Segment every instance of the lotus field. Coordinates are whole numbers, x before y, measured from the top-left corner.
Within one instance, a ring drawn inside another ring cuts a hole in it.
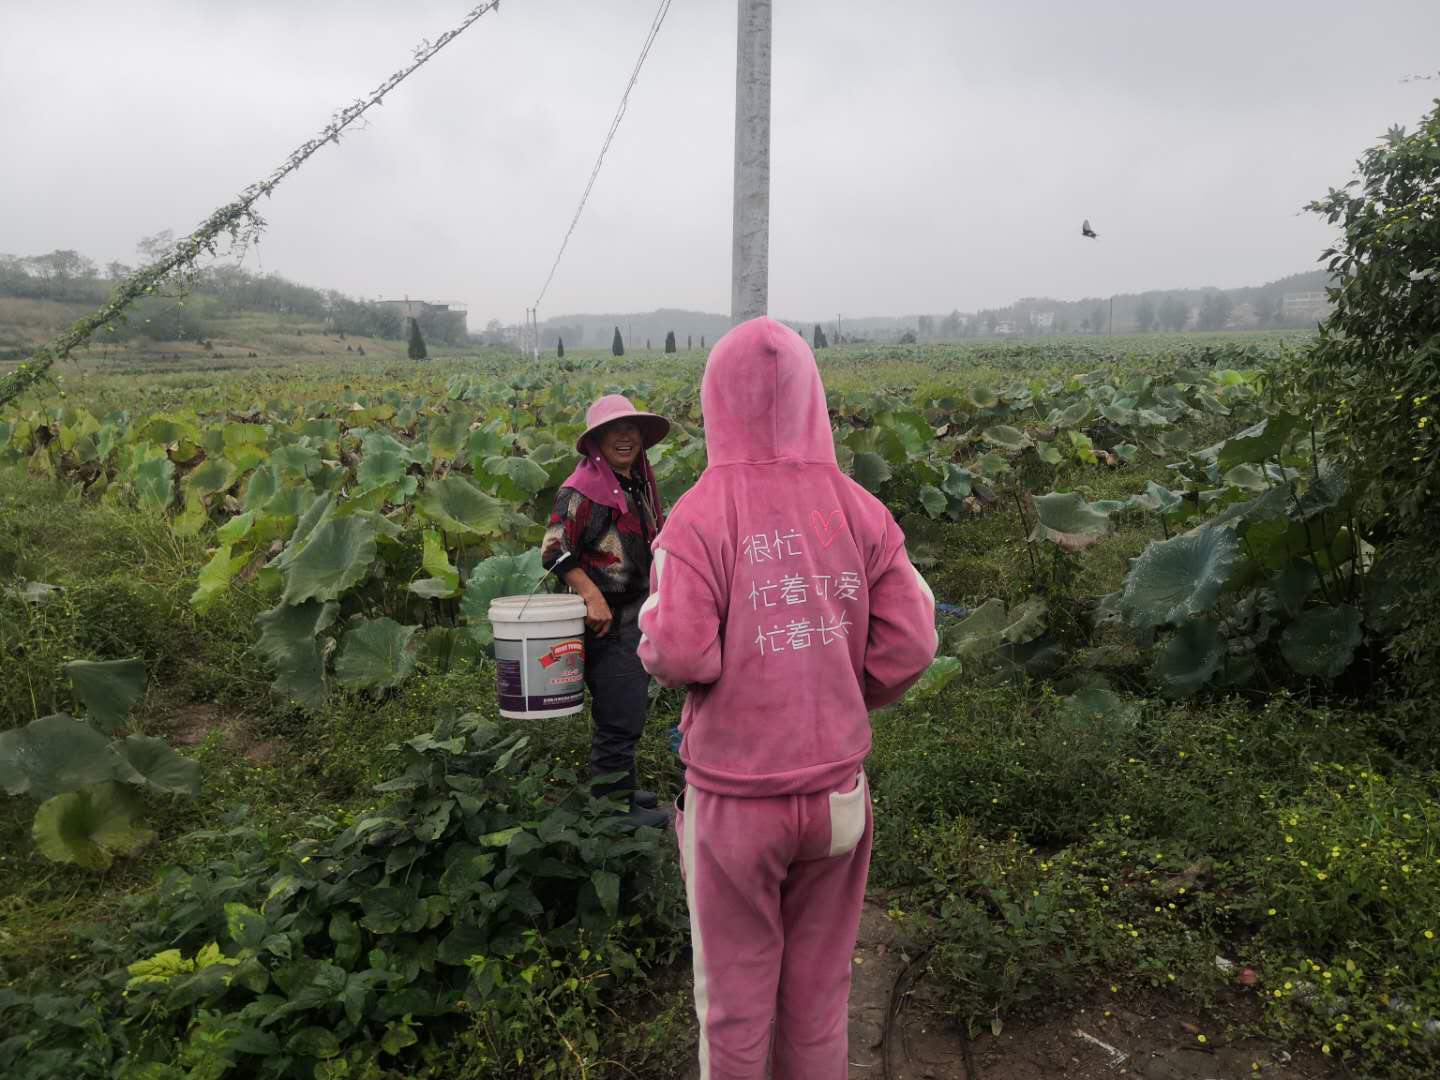
[[[537,547],[590,400],[615,391],[675,422],[651,457],[668,505],[706,468],[698,389],[703,355],[525,361],[502,353],[421,363],[124,377],[89,368],[66,374],[65,391],[0,411],[0,779],[5,786],[6,930],[0,930],[0,1065],[8,1076],[679,1076],[690,1031],[683,903],[669,842],[619,831],[583,782],[584,720],[525,724],[495,715],[488,606],[495,597],[546,588]],[[1212,957],[1239,954],[1258,980],[1226,1022],[1347,1061],[1363,1075],[1421,1075],[1440,992],[1432,934],[1440,853],[1426,779],[1395,764],[1392,740],[1350,703],[1376,680],[1396,582],[1367,542],[1378,513],[1362,482],[1322,452],[1326,416],[1290,391],[1304,338],[1196,335],[1007,345],[835,348],[820,352],[840,465],[893,510],[942,605],[942,652],[904,704],[875,717],[876,887],[896,926],[927,950],[931,1005],[974,1034],[1104,986],[1213,1004],[1229,986]],[[665,735],[681,698],[656,690],[641,766],[663,789],[679,778]],[[226,734],[243,728],[272,751],[257,757]],[[199,708],[220,719],[197,734],[180,722]]]

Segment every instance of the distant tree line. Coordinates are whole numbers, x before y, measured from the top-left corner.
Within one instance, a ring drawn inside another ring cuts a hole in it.
[[[337,291],[303,286],[276,274],[257,274],[232,265],[203,269],[185,291],[145,299],[132,307],[128,321],[106,335],[111,341],[140,337],[156,340],[205,340],[217,333],[217,321],[247,314],[288,315],[323,323],[330,332],[401,341],[407,329],[399,312],[391,307],[355,299]],[[21,256],[0,254],[0,296],[98,306],[107,300],[115,284],[131,273],[133,268],[116,260],[101,268],[95,261],[74,250],[57,250],[47,254]],[[450,342],[453,332],[442,318],[421,317],[419,326],[427,338]],[[173,239],[167,232],[143,239],[136,249],[147,262],[157,257]]]

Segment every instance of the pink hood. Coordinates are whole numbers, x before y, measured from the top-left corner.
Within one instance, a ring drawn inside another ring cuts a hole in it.
[[[664,685],[689,687],[681,728],[689,783],[720,794],[757,797],[836,790],[857,771],[870,748],[868,710],[892,703],[923,673],[937,650],[933,595],[906,556],[903,535],[887,508],[837,468],[823,386],[813,356],[802,337],[763,316],[735,328],[716,345],[708,361],[701,391],[709,465],[695,486],[678,501],[655,547],[650,596],[640,612],[640,661]]]

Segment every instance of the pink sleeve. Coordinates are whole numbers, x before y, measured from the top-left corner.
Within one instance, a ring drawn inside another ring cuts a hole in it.
[[[869,586],[870,622],[864,665],[865,686],[864,697],[867,707],[872,710],[894,703],[918,680],[933,660],[938,649],[934,597],[927,583],[911,563],[904,547],[899,544],[887,565]]]
[[[650,596],[642,606],[639,617],[641,636],[638,653],[642,666],[663,686],[671,688],[712,683],[720,677],[722,655],[719,637],[722,615],[710,582],[686,562],[657,547],[651,569]]]

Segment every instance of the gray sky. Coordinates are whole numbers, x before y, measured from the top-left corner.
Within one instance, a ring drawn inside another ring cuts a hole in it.
[[[974,309],[1036,294],[1069,299],[1149,288],[1253,284],[1312,267],[1330,232],[1299,207],[1350,177],[1355,158],[1393,123],[1413,125],[1440,91],[1440,82],[1400,82],[1404,75],[1440,69],[1440,4],[1432,0],[1217,0],[1207,3],[775,0],[770,311],[793,319]],[[61,248],[135,262],[135,239],[167,227],[186,231],[407,59],[415,42],[439,35],[471,7],[469,0],[0,0],[0,251],[26,255]],[[473,329],[492,316],[517,322],[542,285],[654,12],[656,0],[505,0],[374,110],[369,126],[319,153],[261,206],[270,226],[244,265],[357,295],[465,300]],[[675,0],[541,315],[677,307],[728,311],[736,6],[734,0]],[[1078,235],[1085,216],[1102,237],[1095,243]]]

